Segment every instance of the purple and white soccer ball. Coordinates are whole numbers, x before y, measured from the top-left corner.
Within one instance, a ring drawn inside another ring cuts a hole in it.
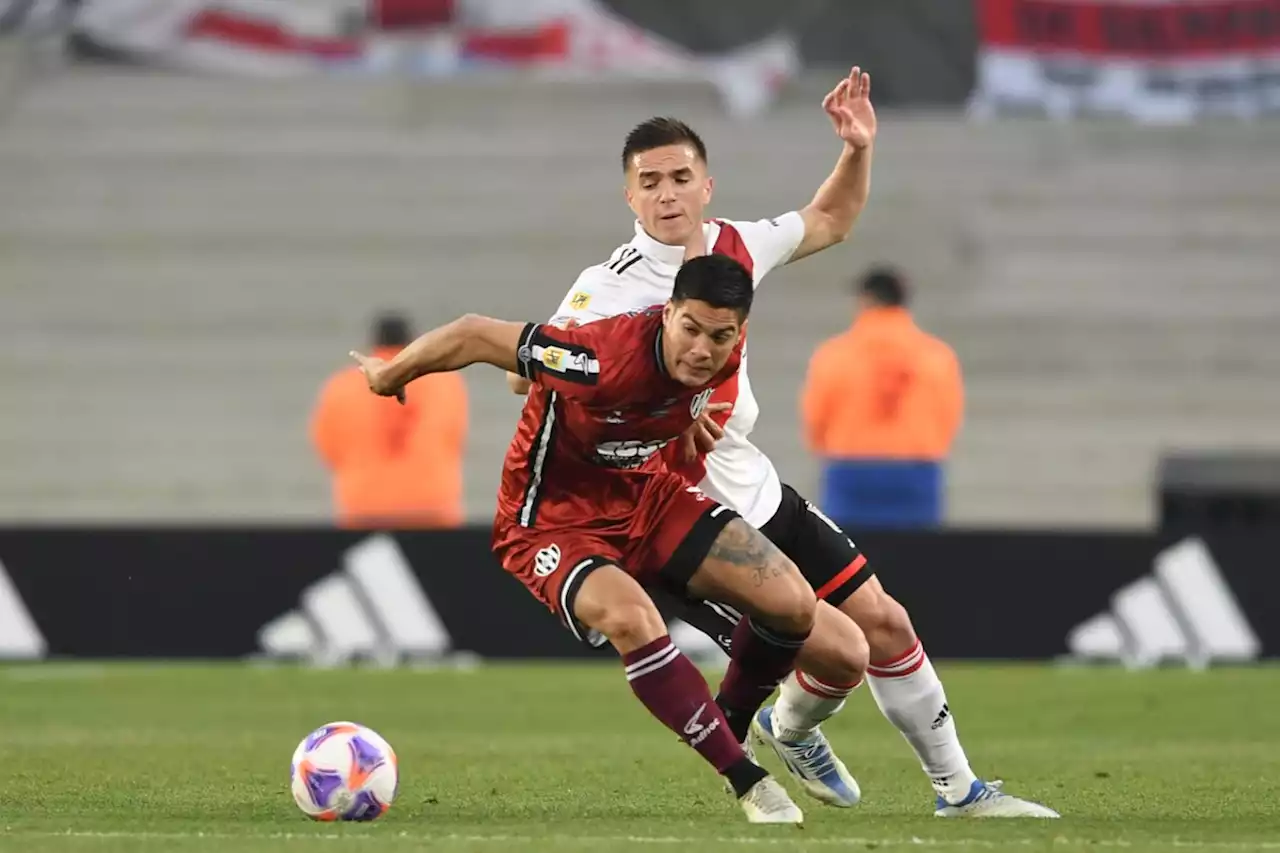
[[[383,814],[394,801],[398,788],[398,765],[396,756],[390,745],[374,731],[357,723],[339,721],[326,724],[309,734],[298,746],[293,755],[291,766],[291,785],[293,796],[299,808],[311,819],[325,821],[371,821]]]

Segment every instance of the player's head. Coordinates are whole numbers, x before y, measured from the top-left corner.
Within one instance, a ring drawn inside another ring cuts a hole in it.
[[[622,154],[625,179],[625,194],[628,204],[648,234],[658,241],[673,245],[683,245],[694,233],[701,233],[704,209],[711,199],[713,182],[708,173],[706,146],[696,132],[682,122],[672,118],[654,117],[634,127],[626,138]]]
[[[405,314],[395,311],[385,311],[374,318],[371,337],[373,346],[380,348],[401,348],[409,344],[414,338],[409,319]]]
[[[909,291],[905,280],[901,273],[890,267],[874,267],[863,276],[857,287],[859,305],[863,308],[893,308],[906,307],[909,301]]]
[[[743,333],[754,295],[752,276],[740,263],[724,255],[712,254],[687,260],[676,275],[672,296],[664,309],[663,356],[668,373],[685,385],[698,386],[706,384],[724,367]]]

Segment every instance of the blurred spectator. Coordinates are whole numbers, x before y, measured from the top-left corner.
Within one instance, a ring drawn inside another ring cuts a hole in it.
[[[943,513],[943,464],[962,421],[963,387],[959,363],[950,345],[918,328],[908,310],[908,287],[899,273],[891,268],[871,269],[857,289],[858,312],[849,330],[824,342],[812,357],[802,396],[802,415],[808,448],[823,459],[821,507],[835,522],[848,527],[926,527],[941,524]]]
[[[467,389],[460,373],[435,374],[419,378],[408,387],[405,405],[371,394],[359,369],[353,365],[332,375],[323,386],[310,425],[311,439],[323,464],[332,472],[334,505],[338,524],[345,527],[452,527],[462,524],[462,464],[467,428]],[[389,359],[414,338],[408,320],[400,314],[389,313],[377,318],[373,330],[373,355]]]

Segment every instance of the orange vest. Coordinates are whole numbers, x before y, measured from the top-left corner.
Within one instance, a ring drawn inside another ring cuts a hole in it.
[[[338,524],[345,527],[453,527],[463,522],[463,493],[462,464],[467,428],[467,394],[464,380],[458,372],[422,376],[407,387],[406,404],[371,394],[362,373],[354,367],[335,373],[323,386],[310,423],[311,439],[322,461],[333,474],[333,496]],[[395,355],[396,349],[378,349],[374,354],[387,360]]]
[[[948,453],[962,421],[963,385],[958,359],[948,344],[918,328],[905,308],[875,308],[862,311],[849,330],[822,343],[812,357],[802,394],[801,406],[807,443],[813,452],[827,458],[942,460]]]

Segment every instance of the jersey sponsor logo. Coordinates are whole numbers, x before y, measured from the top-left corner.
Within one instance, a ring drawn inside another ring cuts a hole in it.
[[[534,563],[534,574],[538,577],[545,577],[553,573],[559,566],[561,559],[561,549],[554,543],[536,552]]]
[[[582,291],[577,291],[570,296],[569,305],[574,310],[583,310],[587,308],[591,301],[592,297],[589,293]]]
[[[610,467],[627,469],[638,467],[669,443],[670,439],[648,441],[632,440],[612,441],[597,445],[595,450],[597,463]]]
[[[690,413],[695,420],[704,412],[709,401],[714,389],[705,389],[697,394],[692,400],[690,404]]]

